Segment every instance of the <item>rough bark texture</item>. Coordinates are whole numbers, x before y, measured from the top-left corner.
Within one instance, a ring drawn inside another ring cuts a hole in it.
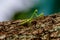
[[[15,20],[12,21],[0,22],[0,40],[60,40],[60,14],[56,14],[48,16],[43,16],[32,20],[32,22],[28,22],[22,25],[19,24],[25,20],[17,20],[13,21]]]

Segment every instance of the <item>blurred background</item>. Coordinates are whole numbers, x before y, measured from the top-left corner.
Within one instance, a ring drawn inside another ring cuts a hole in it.
[[[60,12],[60,0],[38,0],[38,2],[35,1],[33,6],[28,10],[26,11],[22,11],[16,12],[16,13],[13,18],[14,20],[19,19],[25,19],[30,18],[36,8],[38,11],[38,15],[42,12],[43,12],[45,16],[50,15],[55,13]],[[32,5],[32,4],[31,3],[31,5]]]

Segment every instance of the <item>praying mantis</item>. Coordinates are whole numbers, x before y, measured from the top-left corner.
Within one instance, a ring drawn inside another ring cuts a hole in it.
[[[35,15],[37,17],[44,16],[44,13],[43,12],[38,15],[37,13],[38,11],[36,8],[32,15],[29,19],[24,19],[24,22],[20,23],[20,25],[22,25],[28,22],[31,22]]]

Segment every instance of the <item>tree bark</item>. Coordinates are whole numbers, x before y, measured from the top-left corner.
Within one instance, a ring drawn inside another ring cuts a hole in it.
[[[0,22],[0,40],[60,40],[60,14],[52,14],[54,15],[44,16],[43,16],[33,19],[32,22],[28,22],[22,25],[19,24],[21,23],[25,20],[14,20],[10,21]]]

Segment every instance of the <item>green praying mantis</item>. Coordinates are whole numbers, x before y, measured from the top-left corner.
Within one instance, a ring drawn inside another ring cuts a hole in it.
[[[44,15],[44,13],[43,12],[38,15],[37,13],[38,11],[36,8],[32,15],[29,19],[24,19],[24,22],[20,23],[20,25],[22,25],[28,22],[31,22],[35,15],[35,17],[45,16]]]

